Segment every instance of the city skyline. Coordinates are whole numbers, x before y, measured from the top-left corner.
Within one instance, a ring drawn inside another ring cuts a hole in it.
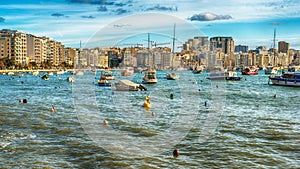
[[[6,2],[2,2],[0,14],[0,24],[2,29],[14,29],[39,36],[46,36],[62,42],[64,45],[78,48],[80,40],[85,44],[100,30],[110,25],[116,29],[135,30],[133,24],[124,23],[112,24],[123,18],[129,18],[136,14],[155,13],[167,15],[180,19],[196,27],[202,34],[197,36],[206,36],[210,37],[219,36],[228,36],[233,37],[236,45],[248,45],[249,49],[253,49],[257,46],[265,46],[268,48],[272,47],[273,39],[273,31],[276,27],[277,32],[276,41],[276,47],[278,41],[285,41],[289,43],[291,48],[300,49],[300,34],[297,30],[300,22],[300,13],[297,8],[300,7],[300,2],[293,0],[269,0],[265,1],[259,0],[246,1],[230,0],[225,2],[201,0],[199,1],[193,0],[183,1],[179,0],[165,1],[143,1],[121,0],[117,1],[99,0],[63,0],[41,1],[33,0],[24,2],[20,0]],[[180,40],[185,41],[198,35],[194,35]],[[154,27],[160,28],[160,25],[151,25]]]

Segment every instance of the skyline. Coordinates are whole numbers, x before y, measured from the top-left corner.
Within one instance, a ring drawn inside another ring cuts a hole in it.
[[[159,1],[121,0],[117,1],[93,0],[60,0],[44,1],[32,0],[24,2],[21,0],[16,0],[8,2],[2,2],[0,14],[0,24],[2,29],[12,29],[39,36],[46,36],[61,42],[67,46],[74,47],[79,47],[79,42],[82,41],[84,47],[98,32],[110,27],[119,33],[120,37],[113,33],[114,37],[120,41],[135,38],[125,37],[122,35],[129,30],[133,31],[137,30],[138,24],[147,25],[147,21],[140,23],[140,21],[135,21],[130,23],[130,19],[136,16],[142,16],[151,13],[164,15],[168,18],[172,18],[177,21],[180,20],[195,27],[198,31],[200,35],[196,34],[186,35],[184,30],[176,29],[178,36],[183,35],[179,40],[186,41],[194,36],[207,36],[210,38],[216,36],[232,36],[236,45],[248,45],[249,49],[253,49],[257,46],[265,46],[271,48],[273,41],[273,32],[275,27],[277,32],[276,41],[285,41],[290,43],[291,48],[300,49],[300,33],[297,29],[300,25],[300,13],[297,8],[300,7],[300,3],[296,0],[257,0],[247,1],[229,0],[225,2],[202,0],[186,0]],[[162,30],[161,22],[154,22],[153,20],[149,23],[158,23],[150,26]],[[172,37],[172,23],[169,23],[170,31],[163,34]],[[148,33],[146,28],[143,32],[137,31],[139,34]]]

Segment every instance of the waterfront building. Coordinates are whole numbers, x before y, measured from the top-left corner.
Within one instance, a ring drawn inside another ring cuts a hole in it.
[[[2,29],[0,32],[0,36],[2,37],[11,38],[9,39],[11,40],[6,42],[10,42],[10,47],[9,51],[11,59],[14,59],[16,65],[22,66],[26,65],[27,53],[27,38],[26,34],[17,30]]]
[[[278,44],[278,53],[284,53],[288,54],[289,52],[290,44],[286,42],[282,41],[279,41]]]
[[[66,64],[69,66],[74,65],[74,61],[76,57],[76,49],[70,47],[66,47],[64,50],[64,55]]]
[[[242,45],[239,45],[235,46],[235,52],[241,52],[245,53],[248,52],[248,46]]]
[[[0,59],[7,58],[11,58],[11,38],[7,37],[0,37]]]

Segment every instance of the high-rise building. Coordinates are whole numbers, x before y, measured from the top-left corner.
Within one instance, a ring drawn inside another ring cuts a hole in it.
[[[7,58],[11,58],[11,39],[7,37],[0,37],[0,59]]]
[[[286,42],[282,41],[281,41],[279,42],[278,43],[278,52],[281,53],[288,53],[290,46],[290,44]]]
[[[11,42],[10,51],[10,57],[15,60],[16,64],[26,65],[27,53],[27,38],[26,34],[17,30],[2,29],[0,32],[0,36],[3,37],[10,38],[10,44]]]
[[[210,50],[213,51],[222,52],[226,54],[233,54],[234,52],[234,41],[232,37],[214,37],[210,38]]]

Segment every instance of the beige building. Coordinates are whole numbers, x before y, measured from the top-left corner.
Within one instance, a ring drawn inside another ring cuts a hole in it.
[[[11,38],[7,37],[0,37],[0,59],[7,58],[11,58]]]
[[[10,52],[10,57],[15,60],[16,64],[21,65],[26,65],[27,57],[27,38],[26,34],[19,31],[15,30],[2,29],[0,32],[1,37],[11,38],[10,39],[10,47],[11,45]]]

